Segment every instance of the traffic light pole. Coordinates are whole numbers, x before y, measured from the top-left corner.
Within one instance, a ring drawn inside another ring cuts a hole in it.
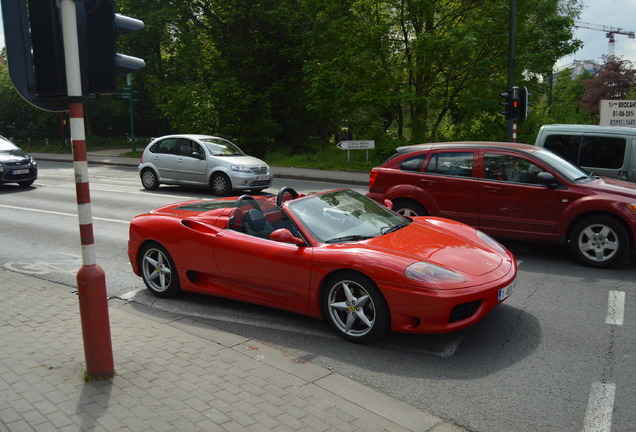
[[[73,100],[81,100],[82,94],[81,76],[75,0],[61,0],[60,6],[63,32],[67,86],[69,99],[70,123],[79,223],[82,253],[82,265],[77,274],[77,283],[87,372],[89,376],[100,377],[109,377],[115,374],[114,367],[104,270],[96,263],[88,173],[83,104]]]
[[[514,88],[515,76],[516,43],[516,0],[510,0],[509,35],[508,71],[508,88],[510,89]],[[506,121],[506,140],[514,142],[513,139],[513,121]],[[516,130],[516,125],[514,127]]]

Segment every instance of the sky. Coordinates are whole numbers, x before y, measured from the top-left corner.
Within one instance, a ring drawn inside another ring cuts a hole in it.
[[[583,10],[579,21],[593,24],[599,26],[603,26],[619,28],[625,31],[636,31],[636,0],[583,0]],[[569,64],[577,60],[592,60],[601,63],[601,57],[608,53],[608,39],[604,31],[579,28],[574,31],[574,37],[583,41],[583,47],[574,54],[560,59],[557,63],[557,67]],[[636,39],[630,39],[627,35],[615,34],[615,55],[636,64]],[[1,19],[0,22],[0,47],[4,47],[4,33]]]
[[[616,27],[628,32],[636,32],[636,0],[583,0],[584,7],[578,21],[589,23],[599,26]],[[557,67],[570,64],[574,61],[587,60],[602,62],[601,56],[608,54],[608,39],[605,31],[577,28],[574,32],[574,37],[583,41],[584,45],[573,55],[564,57],[557,62]],[[636,39],[630,39],[627,35],[615,34],[614,54],[636,64]]]

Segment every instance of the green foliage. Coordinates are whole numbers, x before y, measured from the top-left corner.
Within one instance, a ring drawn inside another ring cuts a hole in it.
[[[506,122],[499,113],[499,93],[507,87],[509,0],[257,0],[119,0],[116,5],[122,13],[144,20],[145,29],[119,38],[120,52],[144,58],[147,66],[134,74],[136,97],[134,116],[136,135],[158,136],[170,133],[210,133],[227,137],[255,156],[314,154],[306,159],[321,160],[332,152],[338,133],[345,127],[354,139],[375,139],[379,148],[371,153],[384,156],[395,142],[391,135],[407,143],[447,140],[503,140]],[[580,10],[580,0],[517,0],[516,84],[529,86],[533,95],[533,113],[519,128],[520,138],[531,138],[542,122],[557,120],[583,122],[586,114],[569,96],[576,94],[576,86],[557,94],[541,82],[558,59],[575,51],[580,43],[572,38],[572,26]],[[0,133],[38,140],[45,138],[62,140],[59,115],[37,111],[14,94],[4,69],[0,67]],[[108,95],[85,103],[87,137],[123,137],[130,133],[129,101]],[[333,162],[347,154],[340,150],[334,152]]]

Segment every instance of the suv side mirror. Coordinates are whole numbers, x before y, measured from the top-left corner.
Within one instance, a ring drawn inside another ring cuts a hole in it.
[[[557,183],[556,179],[553,174],[546,172],[541,172],[537,174],[537,179],[539,183],[540,184],[549,187],[557,187]]]

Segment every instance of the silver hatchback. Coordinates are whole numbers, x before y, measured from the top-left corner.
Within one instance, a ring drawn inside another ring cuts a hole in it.
[[[152,141],[145,149],[138,169],[143,187],[149,190],[155,190],[162,184],[210,187],[215,195],[227,197],[233,190],[259,192],[271,186],[273,177],[269,166],[260,159],[244,154],[240,148],[228,140],[214,136],[189,134],[163,136]]]

